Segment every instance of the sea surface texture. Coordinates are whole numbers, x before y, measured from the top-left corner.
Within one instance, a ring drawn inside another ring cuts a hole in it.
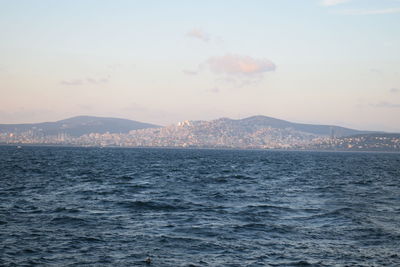
[[[174,266],[400,266],[400,154],[214,150],[139,149],[106,148],[18,147],[2,146],[0,153],[0,265],[5,266]],[[151,263],[144,262],[149,256]]]

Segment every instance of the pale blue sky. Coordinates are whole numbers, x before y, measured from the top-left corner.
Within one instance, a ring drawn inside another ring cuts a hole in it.
[[[213,119],[221,117],[240,118],[253,115],[265,115],[298,122],[335,124],[362,129],[400,131],[400,0],[327,0],[191,1],[187,0],[173,1],[99,1],[43,1],[0,0],[0,123],[10,123],[51,121],[82,114],[104,116],[113,116],[166,125],[183,120]]]

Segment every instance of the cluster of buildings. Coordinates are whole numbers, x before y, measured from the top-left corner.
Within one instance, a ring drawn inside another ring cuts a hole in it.
[[[253,129],[248,129],[231,124],[229,120],[221,120],[217,122],[199,121],[185,121],[178,124],[162,128],[137,130],[131,132],[126,136],[133,146],[174,147],[206,147],[219,148],[253,148],[276,149],[295,148],[300,145],[304,145],[308,143],[317,136],[304,133],[297,132],[290,129],[267,128]]]
[[[39,131],[30,130],[23,132],[0,132],[0,144],[68,144],[74,142],[74,138],[69,135],[64,133],[60,133],[53,135],[47,135]]]
[[[290,128],[274,128],[268,127],[264,128],[240,127],[227,121],[221,120],[216,122],[200,121],[185,121],[178,124],[160,128],[151,128],[131,131],[127,133],[90,133],[75,137],[62,133],[47,135],[40,131],[31,130],[24,132],[14,132],[0,133],[0,144],[41,144],[87,146],[109,146],[132,147],[191,147],[224,148],[233,148],[282,149],[338,150],[358,150],[381,151],[400,151],[400,135],[371,134],[337,138],[330,136],[320,136],[294,130]]]
[[[310,149],[321,150],[341,150],[364,151],[400,151],[400,134],[368,134],[366,135],[360,135],[345,137],[329,139],[325,138],[320,138],[313,141],[310,145]]]

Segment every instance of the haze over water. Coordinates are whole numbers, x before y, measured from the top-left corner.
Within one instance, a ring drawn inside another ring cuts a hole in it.
[[[400,180],[400,154],[372,153],[285,152],[275,151],[142,149],[36,147],[21,147],[1,146],[0,151],[1,186],[0,192],[0,265],[12,266],[35,265],[53,266],[82,265],[146,266],[145,259],[149,256],[152,260],[151,266],[392,266],[400,265]]]

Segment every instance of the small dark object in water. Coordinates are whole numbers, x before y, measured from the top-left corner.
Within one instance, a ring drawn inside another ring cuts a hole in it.
[[[146,264],[151,264],[152,261],[150,257],[147,257],[145,261]]]

